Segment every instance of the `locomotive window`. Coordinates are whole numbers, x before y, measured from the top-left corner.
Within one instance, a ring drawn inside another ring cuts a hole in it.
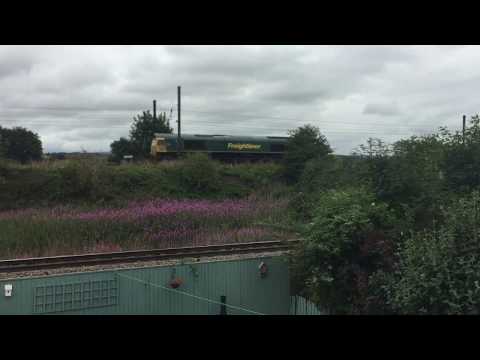
[[[205,150],[207,149],[205,141],[187,140],[185,140],[184,143],[184,149],[187,150]]]
[[[284,152],[285,150],[285,145],[283,144],[272,144],[271,147],[271,151],[274,152]]]

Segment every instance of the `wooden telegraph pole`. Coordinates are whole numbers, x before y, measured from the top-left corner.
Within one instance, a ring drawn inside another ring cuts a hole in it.
[[[465,136],[466,120],[466,115],[463,115],[463,123],[462,138],[463,144],[465,144]]]

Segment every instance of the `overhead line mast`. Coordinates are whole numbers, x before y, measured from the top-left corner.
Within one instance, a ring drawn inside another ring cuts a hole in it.
[[[182,147],[181,140],[181,86],[178,86],[177,89],[177,109],[178,113],[177,120],[178,126],[177,137],[177,148],[178,156],[180,152]]]

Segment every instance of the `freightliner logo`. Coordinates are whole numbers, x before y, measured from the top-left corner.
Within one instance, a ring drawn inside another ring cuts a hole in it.
[[[261,149],[261,145],[257,144],[240,144],[228,143],[227,148],[227,149],[240,150],[259,150]]]

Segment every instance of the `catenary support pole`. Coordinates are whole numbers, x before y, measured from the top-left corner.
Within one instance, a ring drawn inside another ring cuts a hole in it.
[[[178,86],[177,89],[177,98],[178,96],[177,103],[178,118],[177,121],[178,125],[177,140],[177,150],[179,154],[182,149],[181,136],[181,86]]]

